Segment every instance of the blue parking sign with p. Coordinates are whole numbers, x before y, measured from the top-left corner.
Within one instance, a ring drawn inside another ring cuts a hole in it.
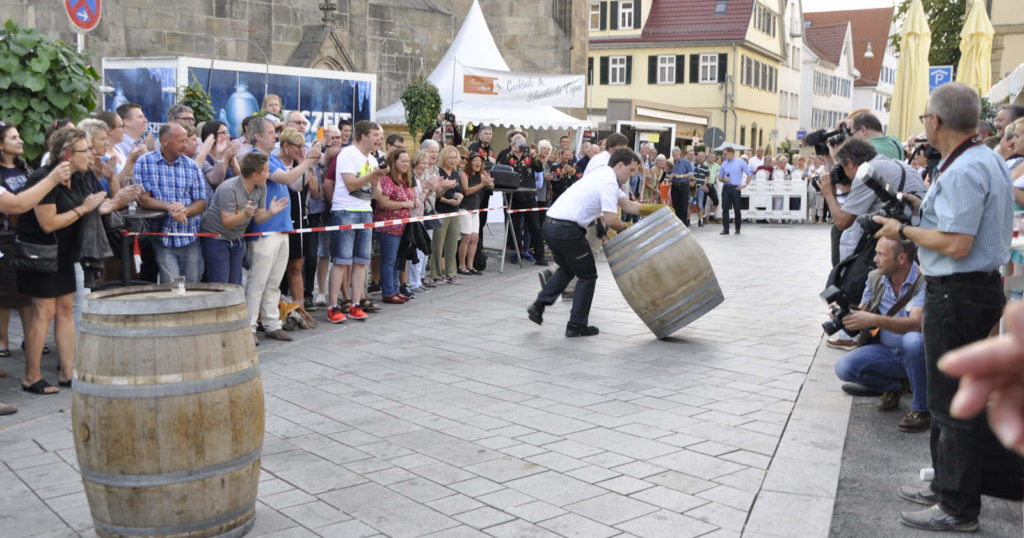
[[[953,81],[953,65],[946,65],[944,66],[929,66],[929,93],[933,92],[940,85]]]

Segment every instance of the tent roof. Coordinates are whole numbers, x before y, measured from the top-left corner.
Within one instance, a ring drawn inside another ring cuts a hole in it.
[[[536,105],[494,104],[481,101],[464,101],[461,81],[464,74],[463,65],[502,71],[510,71],[495,43],[478,2],[474,1],[458,33],[445,55],[427,79],[439,89],[442,100],[442,109],[452,111],[460,122],[501,126],[520,126],[528,128],[580,128],[589,126],[589,122],[572,117],[550,106]],[[376,121],[387,124],[405,124],[404,104],[399,100],[376,112]]]

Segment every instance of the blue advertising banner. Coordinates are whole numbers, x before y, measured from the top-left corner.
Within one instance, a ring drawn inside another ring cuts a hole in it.
[[[308,121],[306,136],[308,142],[316,139],[319,130],[326,125],[335,125],[344,120],[352,122],[372,118],[374,110],[375,77],[371,75],[271,66],[268,73],[267,66],[219,61],[211,73],[209,60],[189,58],[168,58],[164,59],[104,59],[104,84],[111,90],[104,95],[104,109],[114,110],[124,102],[138,103],[149,120],[149,129],[155,132],[165,120],[166,110],[176,101],[175,89],[186,85],[194,79],[210,92],[215,118],[227,124],[233,138],[240,136],[242,119],[260,112],[264,96],[268,93],[280,96],[285,111],[298,110]]]

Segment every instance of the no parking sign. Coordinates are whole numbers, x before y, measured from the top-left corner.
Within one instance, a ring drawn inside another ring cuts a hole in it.
[[[101,0],[64,0],[66,11],[72,23],[81,31],[89,31],[95,28],[100,20],[101,14]]]

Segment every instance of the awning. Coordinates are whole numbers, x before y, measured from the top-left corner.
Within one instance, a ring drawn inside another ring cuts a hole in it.
[[[992,104],[1000,104],[1006,102],[1013,103],[1024,89],[1024,63],[1022,63],[1007,76],[991,87],[987,97]]]

